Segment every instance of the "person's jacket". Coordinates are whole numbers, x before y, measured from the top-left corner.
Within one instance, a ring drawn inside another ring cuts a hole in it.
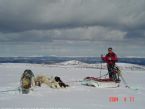
[[[118,61],[117,55],[113,52],[111,53],[106,54],[106,56],[104,58],[103,56],[101,57],[103,61],[104,61],[108,64],[111,65],[116,64],[114,63]]]

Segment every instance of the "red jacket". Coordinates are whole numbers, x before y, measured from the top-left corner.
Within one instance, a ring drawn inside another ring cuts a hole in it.
[[[118,60],[117,55],[113,52],[111,53],[106,54],[106,56],[105,57],[101,57],[103,61],[104,60],[107,64],[111,65],[116,63],[115,62],[119,61]]]

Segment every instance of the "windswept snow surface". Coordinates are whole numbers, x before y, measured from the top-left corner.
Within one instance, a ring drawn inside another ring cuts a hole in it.
[[[79,62],[74,60],[67,62],[53,65],[41,64],[19,64],[10,63],[0,64],[0,109],[14,109],[18,108],[20,109],[24,108],[31,109],[68,109],[144,109],[145,97],[145,83],[144,85],[145,77],[145,70],[144,66],[140,66],[131,64],[120,63],[116,64],[122,69],[122,74],[127,83],[131,88],[131,89],[125,87],[123,82],[120,83],[120,87],[116,88],[98,88],[83,86],[79,80],[81,80],[87,76],[92,76],[97,77],[103,75],[107,73],[106,64],[88,64]],[[39,74],[44,74],[50,76],[60,76],[62,80],[70,85],[70,87],[63,89],[52,89],[44,85],[41,87],[35,87],[33,91],[28,94],[22,94],[17,91],[15,91],[19,85],[21,75],[25,69],[31,69],[36,76]],[[137,88],[139,90],[133,90]]]

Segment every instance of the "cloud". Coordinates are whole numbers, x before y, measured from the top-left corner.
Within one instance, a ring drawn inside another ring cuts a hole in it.
[[[102,44],[101,48],[102,47],[112,46],[121,48],[121,47],[125,48],[126,46],[135,44],[137,48],[144,46],[145,32],[145,13],[144,9],[145,5],[145,0],[0,0],[0,42],[47,42],[53,44],[53,42],[61,41],[65,44],[69,43],[73,43],[73,45],[77,42],[82,43],[82,45],[79,45],[81,48],[84,43],[86,44],[97,43],[96,46],[100,46],[97,44]],[[54,43],[58,46],[59,46],[59,43]]]
[[[129,29],[134,29],[138,28],[145,27],[145,22],[144,18],[145,16],[144,7],[145,1],[143,0],[135,1],[137,0],[124,0],[120,1],[112,0],[107,1],[105,0],[56,0],[43,0],[39,1],[33,0],[15,0],[11,1],[7,0],[1,0],[0,3],[1,10],[0,13],[0,24],[1,24],[0,28],[1,32],[15,32],[20,31],[35,30],[52,29],[67,28],[71,28],[89,26],[106,26],[114,28]]]
[[[145,30],[133,30],[135,31],[130,31],[124,36],[128,39],[133,39],[131,40],[136,39],[142,39],[140,40],[145,39]]]
[[[1,33],[0,36],[4,36],[0,38],[0,40],[5,42],[12,41],[20,41],[37,42],[42,41],[46,42],[46,41],[50,42],[56,40],[73,41],[104,41],[108,40],[121,41],[123,40],[126,33],[127,32],[124,32],[117,30],[101,27],[95,26],[97,27],[80,28],[81,27],[69,29],[62,29],[44,30],[34,30],[22,32],[8,33]]]

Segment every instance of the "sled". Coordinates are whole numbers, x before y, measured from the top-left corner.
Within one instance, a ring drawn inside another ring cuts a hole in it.
[[[100,78],[91,77],[87,77],[83,79],[85,80],[82,81],[82,85],[95,87],[100,88],[114,88],[119,87],[119,85],[120,81],[116,82],[111,79],[107,78],[102,79]]]

